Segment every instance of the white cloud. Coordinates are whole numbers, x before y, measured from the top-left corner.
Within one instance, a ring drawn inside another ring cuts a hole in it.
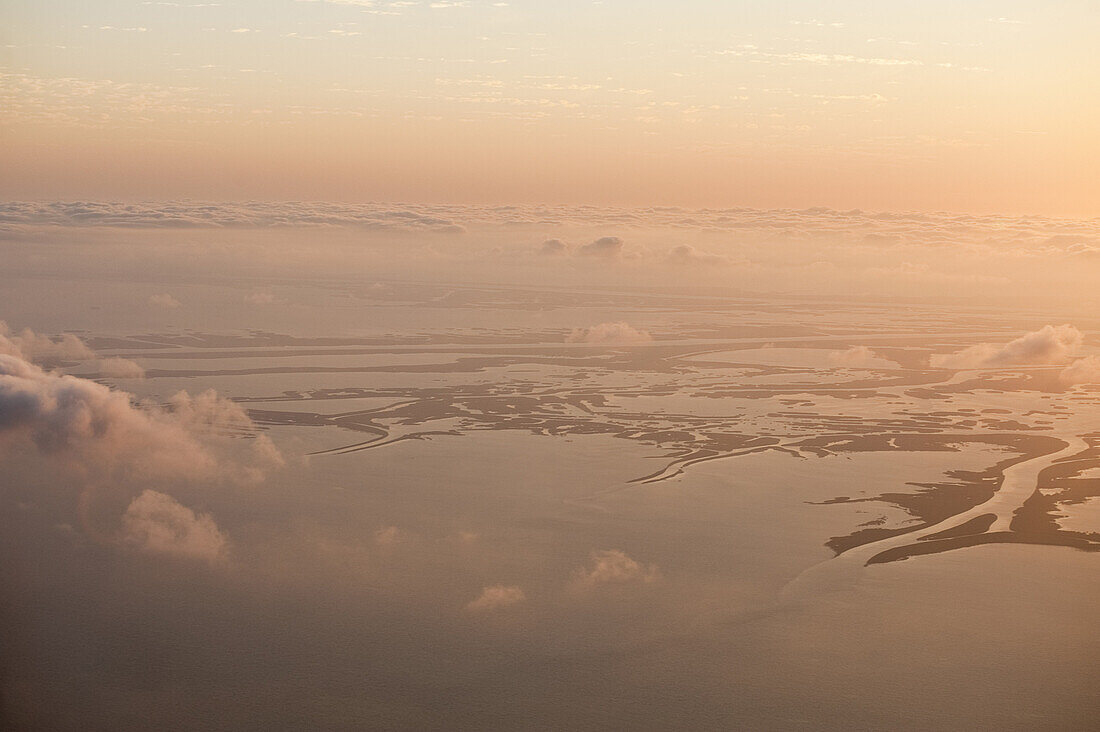
[[[619,584],[637,582],[647,583],[652,582],[660,576],[656,565],[642,565],[620,550],[598,550],[591,553],[589,564],[577,570],[575,574],[577,580],[581,585]]]
[[[1065,385],[1088,384],[1100,384],[1100,356],[1090,356],[1073,362],[1060,373],[1059,378]]]
[[[650,342],[652,338],[648,332],[638,330],[624,322],[606,322],[586,328],[576,328],[566,337],[566,342],[615,345],[630,345]]]
[[[576,251],[577,255],[611,259],[621,257],[624,244],[621,238],[613,236],[605,236],[587,244],[581,245]]]
[[[141,366],[132,360],[116,357],[110,357],[101,360],[99,363],[99,373],[104,377],[120,379],[137,379],[144,378],[145,372]]]
[[[559,239],[548,239],[542,243],[539,249],[539,254],[547,256],[558,256],[566,254],[568,250],[567,245]]]
[[[70,333],[55,337],[38,334],[29,328],[25,328],[17,334],[12,333],[4,321],[0,321],[0,352],[35,362],[52,359],[73,360],[84,360],[96,358],[94,352],[78,338]]]
[[[667,257],[668,262],[675,265],[723,265],[731,263],[729,259],[722,256],[699,251],[690,245],[680,245],[670,250]]]
[[[495,610],[515,605],[522,602],[527,598],[521,587],[515,586],[494,585],[485,587],[477,598],[467,604],[466,608],[471,611],[478,612]]]
[[[47,371],[14,355],[0,353],[0,459],[7,453],[29,455],[36,451],[48,455],[50,466],[71,470],[89,480],[108,481],[189,478],[253,483],[262,478],[266,470],[282,465],[282,457],[267,437],[255,433],[253,424],[239,405],[221,398],[211,390],[194,397],[179,391],[165,407],[138,408],[129,394],[86,379]],[[233,436],[251,435],[247,450],[229,450]]]
[[[828,354],[828,360],[831,365],[839,367],[860,368],[898,368],[898,363],[878,356],[868,346],[856,346],[843,351],[833,351]]]
[[[166,293],[153,294],[147,299],[150,305],[167,309],[177,309],[181,307],[182,303],[170,294]]]
[[[145,490],[130,503],[122,517],[122,527],[118,538],[122,543],[142,551],[214,562],[224,556],[229,542],[209,514],[197,514],[168,495],[151,490]]]
[[[1084,337],[1073,325],[1065,324],[1059,326],[1047,325],[1037,331],[1030,332],[1004,345],[985,343],[970,347],[954,354],[936,354],[929,359],[932,366],[938,368],[972,368],[1017,365],[1046,365],[1064,363],[1080,346]]]

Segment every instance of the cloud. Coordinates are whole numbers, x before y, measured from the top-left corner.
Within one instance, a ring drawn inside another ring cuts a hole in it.
[[[613,236],[605,236],[587,244],[581,245],[576,251],[577,255],[610,259],[621,257],[624,244],[621,238]]]
[[[844,351],[833,351],[828,354],[828,360],[831,365],[841,367],[858,368],[862,367],[871,368],[896,368],[900,365],[893,361],[879,357],[867,346],[856,346]]]
[[[560,256],[566,254],[568,250],[567,245],[559,239],[548,239],[542,243],[538,251],[540,255],[549,256]]]
[[[8,354],[0,354],[0,458],[7,454],[28,455],[36,452],[49,456],[50,465],[75,472],[87,480],[100,482],[192,478],[253,483],[262,478],[266,470],[283,465],[281,455],[266,436],[256,434],[253,423],[239,406],[208,391],[193,397],[182,391],[172,397],[167,405],[138,408],[129,394],[86,379],[46,371],[24,359]],[[229,448],[238,436],[251,436],[243,455]]]
[[[98,365],[100,375],[108,378],[129,379],[137,379],[144,378],[145,374],[145,370],[138,364],[131,360],[118,357],[108,357],[100,361]]]
[[[55,359],[68,360],[83,360],[96,358],[94,352],[75,336],[70,334],[52,337],[36,333],[28,327],[17,334],[13,334],[5,322],[0,320],[0,353],[6,354],[36,362]]]
[[[679,245],[670,250],[666,258],[669,263],[676,265],[721,265],[730,264],[730,260],[726,257],[722,256],[698,251],[693,247],[689,245]]]
[[[465,211],[464,207],[388,204],[356,204],[313,202],[279,202],[211,203],[179,201],[154,204],[103,202],[0,202],[0,224],[17,225],[41,225],[71,227],[104,227],[145,229],[326,227],[357,229],[426,231],[445,233],[461,233],[464,228],[446,216],[447,212]],[[73,93],[76,98],[87,97],[88,91],[78,89]],[[0,82],[10,81],[5,74],[0,73]]]
[[[479,612],[496,610],[514,605],[526,600],[526,595],[520,587],[514,586],[495,585],[485,587],[476,599],[467,604],[467,610]]]
[[[659,577],[659,571],[655,565],[642,565],[620,550],[598,550],[591,553],[589,564],[585,567],[580,568],[574,573],[579,584],[591,586],[605,584],[620,584],[636,582],[650,583]]]
[[[402,533],[396,526],[385,526],[374,532],[374,542],[380,546],[392,546],[401,539]]]
[[[264,292],[254,292],[247,294],[244,298],[244,302],[255,305],[265,305],[275,303],[275,298],[273,294]]]
[[[1016,365],[1047,365],[1065,362],[1081,345],[1083,337],[1080,331],[1072,325],[1065,324],[1059,326],[1047,325],[1037,331],[1030,332],[1004,345],[983,343],[953,354],[934,354],[929,361],[934,368],[971,368]]]
[[[151,295],[147,300],[150,305],[167,309],[177,309],[181,307],[182,303],[170,294],[164,293]]]
[[[123,544],[145,552],[213,562],[224,556],[229,542],[209,514],[197,514],[168,495],[152,490],[145,490],[130,503],[122,517],[119,541]]]
[[[573,343],[581,343],[615,345],[628,345],[646,343],[653,340],[648,332],[638,330],[624,322],[606,322],[586,328],[574,328],[566,338],[566,342]]]
[[[1080,384],[1100,384],[1100,356],[1090,356],[1075,361],[1065,368],[1059,375],[1060,380],[1065,384],[1070,386]]]

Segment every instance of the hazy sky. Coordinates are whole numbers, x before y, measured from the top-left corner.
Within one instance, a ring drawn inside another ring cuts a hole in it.
[[[897,2],[893,0],[682,0],[671,2],[564,0],[223,0],[219,2],[115,0],[3,0],[0,9],[0,195],[10,198],[391,200],[496,203],[545,202],[647,205],[933,209],[1100,216],[1100,137],[1097,133],[1100,7],[1094,0]]]

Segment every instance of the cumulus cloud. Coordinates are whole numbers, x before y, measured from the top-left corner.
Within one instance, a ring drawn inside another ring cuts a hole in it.
[[[100,375],[110,378],[132,378],[137,379],[144,378],[145,374],[145,369],[135,362],[131,360],[118,357],[109,357],[102,359],[99,363],[99,371]]]
[[[895,362],[878,356],[868,346],[856,346],[843,351],[833,351],[828,354],[828,360],[831,365],[839,367],[856,368],[895,368],[899,365]]]
[[[674,265],[723,265],[731,263],[729,259],[720,255],[701,252],[690,245],[678,245],[670,250],[667,256],[667,261]]]
[[[548,239],[542,243],[538,251],[540,255],[549,256],[560,256],[566,254],[568,250],[567,245],[559,239]]]
[[[1060,373],[1059,377],[1062,382],[1069,386],[1080,384],[1100,384],[1100,356],[1090,356],[1075,361],[1068,366]]]
[[[141,551],[213,562],[224,556],[228,543],[226,537],[219,529],[212,517],[207,514],[197,514],[168,495],[152,490],[145,490],[130,503],[122,517],[119,539],[121,543]]]
[[[582,245],[576,250],[578,255],[610,259],[620,257],[623,249],[624,243],[621,238],[613,236],[606,236],[589,243]]]
[[[491,611],[515,605],[522,602],[527,598],[521,587],[515,586],[496,585],[485,587],[477,598],[466,605],[467,610],[478,612]]]
[[[170,294],[166,293],[153,294],[147,299],[150,305],[167,309],[176,309],[181,307],[182,303]]]
[[[20,358],[37,362],[54,359],[67,360],[82,360],[95,358],[95,353],[74,335],[68,334],[52,337],[35,333],[31,328],[25,328],[18,333],[13,333],[4,321],[0,321],[0,352]]]
[[[573,343],[605,344],[610,345],[630,345],[650,342],[652,338],[648,332],[638,330],[624,322],[606,322],[586,328],[574,328],[566,338],[566,342]]]
[[[139,408],[128,394],[86,379],[46,371],[24,359],[8,354],[0,354],[0,458],[6,453],[28,454],[35,451],[49,455],[53,465],[78,469],[81,475],[103,479],[228,478],[250,483],[262,478],[265,470],[282,465],[282,457],[266,436],[254,434],[253,423],[239,406],[208,391],[194,397],[180,391],[164,407]],[[250,447],[243,459],[221,461],[219,449],[228,437],[245,434],[251,435]]]
[[[985,343],[970,347],[954,354],[936,354],[929,359],[932,366],[938,368],[972,368],[1017,365],[1046,365],[1063,363],[1080,347],[1083,337],[1080,331],[1072,325],[1066,324],[1058,326],[1048,325],[1037,331],[1030,332],[1004,345]]]
[[[642,565],[620,550],[598,550],[592,552],[587,566],[579,568],[575,573],[576,581],[582,585],[591,586],[606,584],[620,584],[638,582],[647,583],[652,582],[660,576],[656,565]]]

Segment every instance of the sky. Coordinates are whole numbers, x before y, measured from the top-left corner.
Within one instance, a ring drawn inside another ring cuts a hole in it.
[[[1100,5],[1090,0],[1005,1],[756,0],[652,2],[617,0],[223,0],[219,2],[116,0],[3,0],[0,4],[0,168],[0,197],[21,200],[293,200],[575,204],[948,211],[1088,217],[1100,215],[1100,137],[1097,133]]]

